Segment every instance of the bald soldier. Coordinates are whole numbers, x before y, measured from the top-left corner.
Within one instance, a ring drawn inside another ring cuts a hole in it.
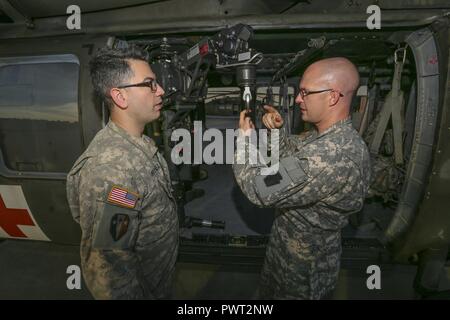
[[[171,190],[171,184],[167,164],[152,140],[143,133],[146,124],[159,118],[164,93],[147,61],[147,54],[133,46],[125,49],[101,49],[91,62],[90,67],[94,90],[110,110],[110,121],[94,138],[86,150],[75,163],[67,178],[67,197],[73,217],[81,225],[81,266],[87,287],[96,299],[161,299],[170,297],[178,247],[178,219],[175,199]]]
[[[233,169],[238,184],[246,196],[256,205],[276,208],[276,215],[266,252],[266,256],[261,276],[260,297],[266,299],[318,299],[329,297],[336,285],[340,266],[341,246],[341,230],[348,222],[349,215],[362,209],[365,196],[368,190],[370,175],[369,153],[365,144],[353,127],[349,115],[352,98],[359,84],[359,77],[356,67],[346,58],[331,58],[315,62],[306,69],[301,79],[296,103],[300,106],[302,120],[313,124],[315,129],[302,136],[286,136],[283,127],[283,119],[276,109],[265,105],[266,113],[263,117],[263,123],[270,130],[281,128],[279,146],[280,156],[279,169],[276,175],[266,176],[261,175],[261,167],[247,163],[234,165]],[[238,139],[244,140],[254,126],[244,110],[240,116],[240,135]],[[237,150],[236,157],[242,157],[243,150]]]

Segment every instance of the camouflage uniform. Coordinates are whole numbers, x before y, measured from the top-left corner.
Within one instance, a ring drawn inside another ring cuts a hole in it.
[[[260,173],[261,166],[251,165],[246,160],[245,165],[234,164],[234,171],[237,182],[245,195],[256,205],[273,207],[277,209],[276,216],[267,248],[265,262],[263,267],[260,291],[261,298],[292,299],[319,299],[330,293],[335,287],[338,278],[341,250],[341,240],[340,231],[346,224],[349,215],[362,209],[370,178],[370,163],[367,147],[348,119],[338,122],[321,134],[313,131],[301,138],[297,136],[286,137],[282,128],[280,132],[280,167],[277,175],[263,177]],[[243,154],[246,150],[236,150],[236,163]],[[246,139],[242,135],[237,139]]]
[[[81,261],[84,278],[89,289],[96,299],[127,299],[168,298],[170,294],[178,248],[178,219],[175,199],[172,194],[169,174],[167,164],[150,138],[144,135],[140,138],[134,137],[111,121],[95,137],[87,149],[76,162],[68,175],[67,182],[67,195],[73,217],[80,225],[82,230],[81,247]]]

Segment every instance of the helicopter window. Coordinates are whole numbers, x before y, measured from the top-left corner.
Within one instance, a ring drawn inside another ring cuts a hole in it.
[[[81,150],[81,132],[78,120],[78,90],[79,64],[77,58],[72,55],[14,58],[0,59],[0,145],[6,165],[12,170],[21,171],[56,172],[67,172]]]

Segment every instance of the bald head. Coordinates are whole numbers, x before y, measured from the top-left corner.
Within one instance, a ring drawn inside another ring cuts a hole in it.
[[[338,90],[346,96],[351,98],[351,93],[355,92],[359,85],[359,74],[355,65],[347,59],[342,57],[338,57],[334,58],[331,58],[320,60],[312,64],[306,69],[305,74],[310,73],[317,80],[326,82],[330,87]]]
[[[301,79],[299,87],[299,94],[296,99],[296,103],[300,106],[303,121],[314,123],[320,133],[333,124],[349,117],[352,98],[359,85],[359,76],[357,68],[346,58],[339,57],[333,58],[323,59],[312,64],[306,69]]]

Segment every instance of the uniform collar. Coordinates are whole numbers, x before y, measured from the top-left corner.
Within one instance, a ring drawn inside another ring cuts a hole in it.
[[[157,149],[153,141],[148,136],[144,135],[139,138],[131,135],[125,130],[119,126],[110,119],[107,125],[108,128],[116,133],[133,145],[140,149],[149,156],[152,158],[157,151]]]
[[[321,134],[317,134],[317,137],[320,137],[335,131],[339,131],[348,126],[353,124],[352,123],[350,117],[347,117],[347,118],[340,120],[328,128],[323,132]]]

